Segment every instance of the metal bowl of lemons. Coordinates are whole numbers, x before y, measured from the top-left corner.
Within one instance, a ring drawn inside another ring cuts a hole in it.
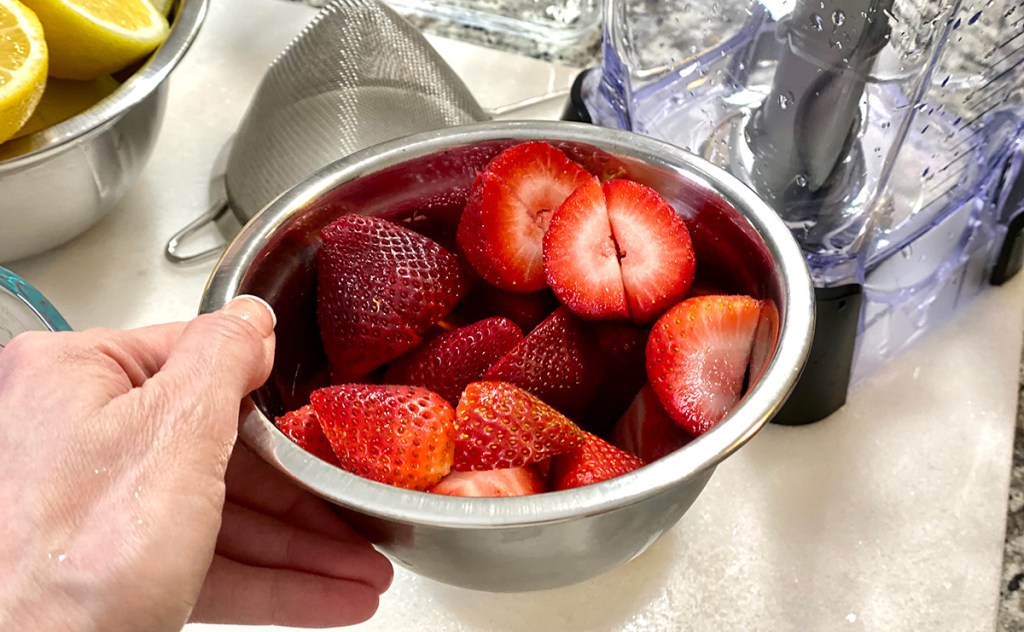
[[[82,233],[115,207],[137,178],[154,145],[166,103],[167,78],[191,45],[205,16],[208,0],[0,0],[0,227],[0,263],[42,253]]]

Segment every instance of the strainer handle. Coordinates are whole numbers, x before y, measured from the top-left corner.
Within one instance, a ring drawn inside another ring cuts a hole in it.
[[[168,240],[165,249],[165,257],[171,262],[178,265],[203,261],[219,254],[226,244],[222,244],[197,252],[183,255],[179,254],[179,248],[189,237],[204,227],[215,222],[222,217],[228,209],[228,202],[226,198],[222,198],[210,206],[207,211],[178,231]]]

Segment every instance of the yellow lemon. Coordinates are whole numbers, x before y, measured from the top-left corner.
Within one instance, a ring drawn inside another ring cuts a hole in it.
[[[172,7],[175,3],[175,0],[150,0],[156,9],[165,16],[169,15]]]
[[[149,54],[163,42],[169,31],[167,20],[148,0],[24,0],[25,4],[35,11],[44,28],[49,49],[51,76],[69,79],[91,79],[117,71]]]
[[[46,84],[48,52],[41,24],[32,11],[16,0],[0,0],[0,143],[16,133],[30,117],[41,98]]]
[[[60,79],[50,79],[47,83],[45,91],[34,112],[24,125],[11,139],[14,139],[29,135],[58,124],[83,112],[116,90],[120,84],[110,76],[105,76],[89,81],[80,81]]]

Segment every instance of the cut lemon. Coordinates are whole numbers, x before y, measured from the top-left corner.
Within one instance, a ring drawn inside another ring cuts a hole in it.
[[[115,72],[143,58],[161,44],[167,36],[169,29],[167,21],[148,0],[24,0],[25,4],[35,11],[45,31],[50,53],[50,74],[55,77],[84,80]]]
[[[48,54],[41,24],[32,11],[16,0],[0,0],[0,143],[14,135],[30,117],[42,96],[46,83]]]
[[[150,0],[156,9],[165,16],[168,16],[172,7],[174,4],[175,0]]]

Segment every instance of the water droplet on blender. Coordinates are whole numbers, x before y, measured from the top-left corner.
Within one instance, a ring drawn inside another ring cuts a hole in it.
[[[841,50],[843,48],[842,43],[842,42],[837,40],[834,44],[834,47]]]
[[[910,259],[913,255],[913,251],[912,246],[907,246],[900,250],[900,255],[905,259]]]
[[[880,127],[883,129],[887,129],[891,126],[891,122],[890,121],[886,121],[882,123],[881,123]]]
[[[968,24],[971,25],[975,24],[980,18],[983,12],[979,11],[978,11],[969,19]]]
[[[788,92],[784,94],[779,94],[778,101],[781,109],[787,109],[789,105],[793,103],[794,98],[795,98],[792,92]]]
[[[800,187],[806,187],[808,183],[807,177],[803,174],[797,174],[794,179],[795,184]]]
[[[832,16],[832,20],[834,24],[838,26],[842,25],[845,21],[845,14],[842,10],[838,9],[833,12]]]
[[[922,174],[922,178],[923,178],[927,177],[930,171],[930,167],[926,167],[923,171]]]
[[[810,17],[811,25],[816,31],[822,31],[824,26],[822,17],[816,13],[812,13]]]

